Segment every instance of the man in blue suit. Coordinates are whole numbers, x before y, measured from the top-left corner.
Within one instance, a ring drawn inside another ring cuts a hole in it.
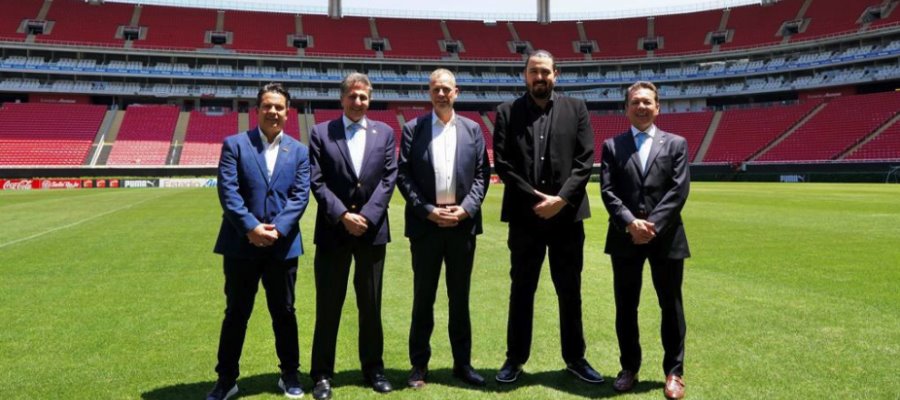
[[[314,241],[317,247],[314,261],[316,290],[316,319],[310,375],[315,383],[313,395],[317,399],[327,399],[332,397],[331,380],[334,374],[336,343],[342,308],[346,296],[351,260],[356,260],[353,280],[359,314],[359,357],[364,378],[376,392],[391,392],[392,386],[384,375],[383,354],[383,333],[381,321],[381,294],[386,245],[390,240],[387,208],[394,190],[397,169],[394,131],[387,124],[366,118],[372,90],[370,81],[365,74],[352,73],[341,82],[342,117],[314,126],[310,136],[311,160],[311,188],[318,205]]]
[[[288,398],[298,398],[304,395],[298,380],[299,356],[297,326],[294,304],[298,258],[303,252],[298,222],[308,204],[310,167],[307,147],[283,132],[291,96],[281,85],[272,83],[262,87],[257,96],[258,127],[224,139],[218,170],[218,193],[223,212],[223,219],[214,251],[224,256],[226,306],[218,350],[217,383],[208,395],[207,400],[225,400],[237,393],[236,379],[239,375],[239,361],[247,326],[260,280],[265,288],[267,304],[272,320],[277,355],[280,361],[281,377],[277,384]]]
[[[408,122],[403,128],[398,169],[398,186],[407,203],[405,208],[406,234],[410,241],[414,279],[413,309],[409,340],[409,354],[412,367],[407,383],[412,388],[422,388],[425,384],[431,352],[429,341],[434,327],[433,307],[440,276],[442,262],[446,264],[446,280],[449,303],[449,320],[448,327],[454,362],[453,375],[470,385],[483,386],[486,381],[471,367],[471,326],[469,312],[469,292],[477,235],[482,233],[481,205],[486,195],[490,179],[490,169],[483,133],[479,124],[454,112],[453,105],[458,93],[454,75],[447,69],[436,69],[430,76],[429,89],[433,112]]]

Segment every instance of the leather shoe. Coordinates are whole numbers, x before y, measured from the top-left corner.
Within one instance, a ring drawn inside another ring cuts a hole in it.
[[[501,368],[498,372],[495,378],[497,382],[504,383],[510,383],[515,382],[523,371],[521,364],[515,364],[508,360],[506,360]]]
[[[312,394],[314,399],[319,400],[326,400],[331,399],[332,395],[332,389],[330,380],[326,378],[320,378],[316,383],[313,389]]]
[[[603,383],[604,379],[601,374],[594,370],[586,360],[582,358],[580,360],[567,364],[567,370],[581,380],[589,383],[598,384]]]
[[[279,379],[277,386],[282,390],[284,394],[287,398],[296,399],[302,398],[304,394],[298,379],[295,373],[291,373],[285,374]]]
[[[459,366],[455,366],[453,370],[453,376],[459,379],[468,384],[475,386],[485,386],[486,383],[483,377],[475,371],[475,369],[470,365],[461,365]]]
[[[235,381],[229,380],[227,381],[219,379],[216,383],[214,387],[207,395],[206,400],[226,400],[237,394],[238,388]]]
[[[427,368],[421,367],[413,366],[411,370],[408,378],[407,383],[410,388],[418,389],[424,387],[426,383],[425,381],[428,373]]]
[[[386,393],[390,392],[394,389],[391,384],[382,372],[374,372],[368,376],[368,380],[371,387],[377,392],[382,393]]]
[[[613,388],[618,392],[627,392],[633,389],[636,383],[638,383],[638,378],[637,374],[629,370],[621,370],[618,374],[613,384]]]
[[[667,399],[680,399],[684,398],[685,394],[685,385],[684,381],[682,377],[674,374],[669,374],[666,379],[664,394]]]

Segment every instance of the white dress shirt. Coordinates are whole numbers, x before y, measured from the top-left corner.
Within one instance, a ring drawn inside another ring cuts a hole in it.
[[[454,168],[455,164],[457,141],[456,117],[455,112],[445,125],[434,112],[432,112],[432,138],[431,145],[432,162],[435,174],[435,194],[436,204],[456,204]]]
[[[274,170],[278,154],[280,143],[283,137],[283,131],[279,132],[271,143],[269,143],[268,139],[261,129],[258,128],[259,134],[261,138],[262,142],[265,147],[264,154],[266,162],[267,172],[268,179],[272,177]]]
[[[358,122],[354,122],[345,115],[342,117],[345,130],[345,135],[348,148],[350,153],[350,157],[357,177],[359,177],[361,172],[361,167],[363,163],[366,141],[367,120],[364,116]]]
[[[653,123],[645,132],[647,136],[639,146],[637,142],[638,135],[641,131],[637,128],[633,126],[630,128],[638,150],[639,157],[641,164],[641,171],[645,172],[647,168],[647,164],[653,140],[656,134],[657,129]]]

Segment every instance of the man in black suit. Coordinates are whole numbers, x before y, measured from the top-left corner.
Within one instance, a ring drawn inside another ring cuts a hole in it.
[[[501,220],[509,223],[508,243],[511,262],[511,283],[506,360],[495,378],[499,382],[515,382],[522,371],[522,365],[529,359],[532,334],[534,296],[545,254],[549,253],[550,271],[559,302],[562,355],[569,371],[585,382],[600,383],[604,380],[584,359],[585,347],[582,323],[581,281],[584,237],[583,220],[590,217],[589,201],[585,191],[593,163],[593,137],[586,105],[582,100],[562,96],[553,91],[557,71],[552,54],[541,49],[529,56],[524,73],[528,93],[498,106],[493,140],[495,169],[505,184],[501,215]]]
[[[469,290],[477,235],[483,232],[480,208],[489,186],[490,171],[483,133],[479,124],[454,112],[453,105],[458,93],[454,75],[447,69],[437,69],[430,75],[429,90],[434,112],[408,122],[403,128],[397,178],[398,186],[407,203],[405,208],[406,234],[410,241],[414,279],[413,309],[409,340],[409,354],[412,367],[408,380],[409,387],[420,388],[425,385],[431,351],[429,342],[434,327],[433,306],[439,281],[442,262],[446,263],[446,282],[449,301],[449,320],[448,327],[454,362],[453,375],[465,382],[480,387],[486,382],[471,366],[471,328],[469,312]]]
[[[310,374],[315,383],[313,395],[317,399],[329,399],[332,395],[331,382],[334,372],[336,343],[342,307],[345,300],[351,261],[356,260],[353,279],[359,316],[359,357],[364,378],[377,392],[389,392],[393,388],[384,375],[383,354],[383,333],[381,319],[381,294],[386,245],[390,240],[387,208],[395,187],[396,169],[394,132],[387,124],[366,118],[373,86],[365,74],[352,73],[341,82],[342,117],[314,126],[310,136],[311,162],[311,188],[318,205],[314,239],[317,248],[314,261],[316,292],[316,321]]]
[[[274,333],[276,352],[280,361],[281,376],[277,384],[288,398],[300,398],[303,394],[298,378],[299,358],[297,325],[294,304],[298,257],[303,254],[302,241],[298,223],[308,204],[310,168],[308,148],[283,132],[290,102],[290,94],[281,84],[273,83],[260,88],[257,97],[258,127],[226,138],[223,143],[218,169],[218,193],[223,212],[223,217],[214,251],[223,255],[223,269],[225,281],[226,308],[219,341],[216,385],[207,396],[207,400],[226,400],[238,392],[236,381],[239,375],[239,361],[247,328],[260,280],[263,284]]]
[[[616,306],[616,328],[621,355],[621,368],[613,387],[620,392],[630,391],[636,382],[641,363],[641,353],[638,324],[638,307],[642,282],[642,271],[645,260],[649,260],[653,282],[661,310],[662,324],[661,337],[664,350],[663,369],[667,377],[664,392],[666,398],[679,399],[684,397],[683,367],[685,334],[686,330],[682,300],[683,260],[690,255],[680,213],[685,204],[689,191],[688,148],[685,138],[658,129],[654,123],[659,111],[658,91],[652,83],[639,81],[627,89],[625,110],[632,127],[627,131],[604,142],[602,150],[601,179],[601,195],[610,217],[605,250],[611,256]]]

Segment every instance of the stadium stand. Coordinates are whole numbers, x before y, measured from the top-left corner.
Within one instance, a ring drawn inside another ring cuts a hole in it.
[[[788,137],[760,156],[756,161],[818,161],[831,160],[886,122],[891,117],[900,110],[900,92],[884,92],[882,93],[839,97],[830,101],[825,108]]]
[[[461,41],[464,50],[459,55],[461,59],[511,60],[519,60],[521,56],[512,53],[508,47],[507,42],[512,40],[507,24],[500,22],[489,24],[479,21],[461,21],[454,20],[445,22],[453,39]]]
[[[178,106],[155,106],[131,105],[127,109],[116,139],[106,163],[108,165],[165,165],[179,113]]]
[[[99,5],[88,5],[82,0],[54,0],[47,16],[47,20],[55,22],[51,34],[37,36],[36,41],[71,41],[87,43],[99,43],[122,46],[124,42],[122,38],[116,39],[117,28],[128,25],[134,9],[134,5],[111,3]]]
[[[41,2],[33,1],[9,0],[0,0],[0,7],[3,11],[0,14],[0,36],[9,39],[15,39],[24,40],[27,34],[17,32],[23,20],[36,18],[41,7]]]
[[[179,163],[181,165],[205,165],[212,166],[217,165],[219,158],[224,138],[238,132],[238,112],[229,112],[222,115],[209,115],[200,111],[192,111],[190,117],[186,132]]]
[[[337,20],[321,15],[302,15],[304,33],[313,37],[314,45],[306,49],[306,55],[340,55],[363,56],[372,56],[375,54],[365,46],[365,39],[371,37],[371,32],[368,19],[359,17],[347,17]]]
[[[447,54],[440,49],[439,41],[444,39],[439,20],[417,20],[390,18],[380,18],[375,21],[380,37],[387,39],[390,45],[390,49],[385,51],[385,56],[392,57],[414,57],[439,58]]]
[[[81,104],[17,103],[5,103],[0,110],[0,165],[83,165],[106,112],[106,106]]]
[[[795,18],[804,0],[787,0],[767,5],[752,5],[736,7],[731,9],[726,29],[733,29],[732,41],[721,45],[722,50],[748,46],[757,46],[767,44],[774,44],[780,42],[782,37],[778,35],[779,30],[784,22]]]
[[[859,17],[867,7],[881,2],[877,0],[871,0],[869,4],[861,2],[849,2],[845,0],[814,0],[804,14],[804,19],[810,19],[805,31],[799,33],[791,36],[791,41],[803,40],[831,33],[848,31],[860,28],[855,19],[849,16]]]
[[[664,131],[671,132],[682,136],[687,140],[689,153],[689,161],[693,161],[702,142],[707,133],[709,126],[714,114],[713,112],[687,112],[683,113],[660,113],[656,122],[657,126]]]
[[[296,49],[291,46],[288,41],[288,35],[294,33],[294,16],[290,14],[237,11],[226,11],[224,21],[224,31],[232,33],[232,42],[228,47],[240,52],[253,53],[263,52],[279,54],[296,54]]]
[[[178,8],[148,5],[142,7],[139,24],[146,28],[146,39],[133,42],[135,48],[161,48],[190,50],[207,48],[211,46],[205,42],[206,32],[215,30],[217,15],[217,10],[189,8]]]
[[[588,40],[594,40],[598,43],[597,56],[603,58],[643,57],[647,52],[637,46],[639,39],[647,36],[647,18],[629,18],[628,19],[584,21],[583,26]]]
[[[845,158],[845,160],[896,160],[900,159],[900,123],[895,123],[882,132],[876,137],[862,146]]]
[[[743,162],[784,133],[823,101],[815,100],[795,105],[758,108],[728,110],[724,112],[714,137],[702,161],[711,163],[718,162]]]
[[[550,51],[556,58],[575,58],[579,56],[572,43],[579,40],[579,36],[577,27],[574,21],[559,21],[544,25],[536,22],[515,22],[513,25],[518,34],[520,40],[529,41],[534,49],[544,49]]]
[[[881,16],[882,18],[872,22],[870,28],[876,28],[897,23],[900,22],[900,2],[893,1],[889,3],[883,2],[881,4],[888,4],[883,10],[889,13]]]
[[[654,32],[656,36],[663,38],[663,46],[656,50],[656,54],[682,53],[707,51],[711,48],[705,41],[708,34],[717,30],[723,14],[721,10],[714,10],[687,14],[658,16],[654,18]]]

